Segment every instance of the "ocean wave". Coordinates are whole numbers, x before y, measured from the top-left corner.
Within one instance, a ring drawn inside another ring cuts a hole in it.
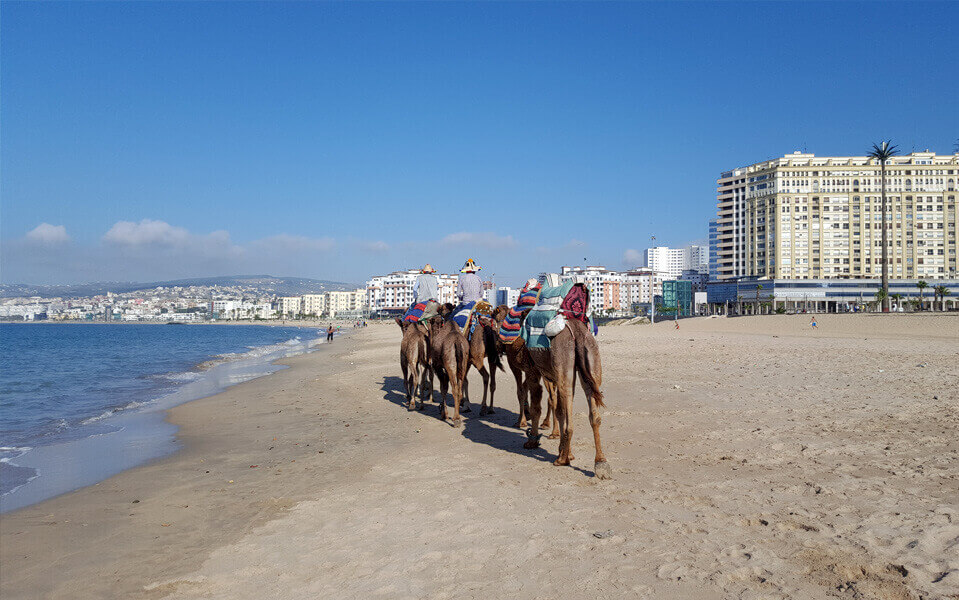
[[[85,419],[80,422],[81,425],[89,425],[98,422],[115,415],[117,413],[136,408],[137,408],[148,403],[144,402],[133,401],[121,407],[117,407],[107,410],[99,415]]]
[[[33,448],[29,446],[0,446],[0,463],[7,463],[21,456]],[[10,456],[5,456],[9,454]]]

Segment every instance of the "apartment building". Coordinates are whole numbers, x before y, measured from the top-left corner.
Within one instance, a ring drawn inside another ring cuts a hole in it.
[[[672,248],[663,246],[646,249],[646,267],[654,271],[665,273],[668,279],[679,279],[684,271],[693,270],[707,272],[709,263],[709,248],[697,245],[691,245],[681,248]]]
[[[302,309],[304,314],[309,315],[321,316],[328,311],[328,298],[327,294],[308,294],[303,296],[302,297]]]
[[[344,313],[354,313],[358,311],[363,311],[367,305],[367,296],[366,289],[360,287],[360,289],[349,291],[331,291],[324,294],[326,297],[326,312],[328,316],[334,316]]]
[[[590,293],[590,304],[594,311],[606,309],[628,311],[634,304],[651,303],[653,296],[662,294],[662,282],[670,278],[667,273],[645,268],[640,268],[622,272],[612,271],[601,266],[575,267],[563,266],[559,274],[560,280],[565,282],[571,280],[585,284]]]
[[[276,299],[277,311],[282,317],[299,315],[302,311],[302,297],[296,296],[298,297],[280,297]]]
[[[414,300],[413,288],[417,276],[422,273],[418,268],[404,271],[398,271],[385,275],[372,277],[366,284],[366,293],[367,305],[370,310],[391,310],[395,311],[407,309]],[[456,303],[456,287],[458,279],[458,274],[437,274],[439,301],[443,303]]]
[[[868,157],[817,157],[813,154],[796,153],[723,173],[718,180],[716,242],[711,245],[718,280],[747,276],[776,279],[878,278],[882,271],[882,228],[887,230],[889,275],[893,279],[955,279],[957,270],[956,200],[959,177],[959,154],[942,156],[926,151],[892,158],[886,166],[887,220],[882,222],[880,165]]]

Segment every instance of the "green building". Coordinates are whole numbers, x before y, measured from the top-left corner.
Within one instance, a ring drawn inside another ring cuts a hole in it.
[[[667,315],[676,316],[677,305],[679,310],[679,316],[691,316],[693,304],[693,287],[691,281],[675,280],[677,281],[664,281],[662,284],[663,295],[662,296],[662,306]]]

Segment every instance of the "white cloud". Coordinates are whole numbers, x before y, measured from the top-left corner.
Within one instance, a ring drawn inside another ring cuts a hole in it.
[[[131,246],[158,245],[173,246],[182,244],[190,239],[191,235],[185,228],[173,226],[163,221],[144,219],[138,223],[127,221],[120,221],[114,224],[103,236],[103,241],[114,244]]]
[[[515,247],[517,243],[512,236],[501,236],[491,232],[458,232],[447,235],[441,240],[441,244],[448,245],[469,245],[492,249],[495,248],[510,248]]]
[[[64,225],[52,225],[44,222],[26,234],[26,239],[31,242],[48,245],[55,245],[65,243],[70,241],[70,237],[67,233]]]
[[[633,249],[627,249],[624,253],[622,259],[623,264],[628,267],[634,267],[643,266],[645,262],[645,254],[640,251]]]

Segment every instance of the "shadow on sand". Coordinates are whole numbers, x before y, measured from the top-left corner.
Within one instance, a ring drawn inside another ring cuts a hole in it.
[[[558,457],[541,446],[532,450],[525,449],[523,445],[527,439],[526,433],[511,426],[518,420],[518,413],[499,406],[495,407],[495,413],[491,415],[479,416],[480,403],[471,401],[472,413],[462,414],[463,422],[462,435],[474,443],[483,444],[499,450],[551,463]],[[401,377],[393,376],[385,376],[381,385],[385,399],[407,411],[407,405],[405,386]],[[425,418],[439,420],[439,384],[437,380],[432,401],[426,401],[424,411],[414,411]],[[574,465],[569,465],[574,469],[589,476],[594,476],[593,472]],[[448,415],[452,415],[451,399],[447,409]],[[509,399],[515,402],[515,395],[509,394]],[[496,397],[501,400],[505,394],[501,394]]]

